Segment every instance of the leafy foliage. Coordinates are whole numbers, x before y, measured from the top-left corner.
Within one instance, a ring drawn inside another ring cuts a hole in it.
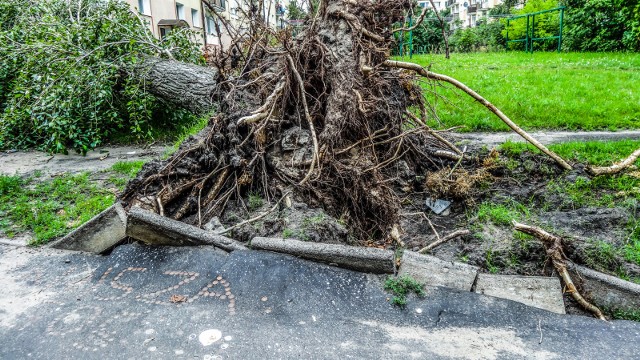
[[[142,19],[132,12],[126,2],[114,0],[83,0],[70,2],[62,0],[29,1],[29,5],[11,0],[0,0],[0,147],[26,148],[35,147],[49,151],[66,153],[68,148],[84,153],[100,144],[116,131],[131,133],[138,139],[149,138],[153,124],[181,121],[190,116],[183,111],[173,111],[147,92],[144,83],[131,76],[135,66],[148,56],[170,56],[181,61],[200,62],[201,56],[192,32],[184,29],[174,31],[162,40],[155,39]]]
[[[540,14],[535,16],[535,23],[533,37],[538,38],[553,36],[559,35],[559,12],[549,12],[551,13]],[[532,13],[552,9],[558,7],[558,0],[529,0],[521,10],[513,11],[516,15]],[[510,21],[509,26],[503,30],[503,35],[506,37],[507,30],[510,39],[523,39],[526,37],[527,23],[527,17]],[[557,49],[557,39],[550,41],[534,41],[534,50],[546,50]],[[511,43],[509,48],[524,49],[524,43]]]
[[[413,293],[420,297],[425,297],[424,284],[419,283],[414,278],[405,275],[397,278],[389,277],[385,282],[384,289],[391,292],[394,296],[391,300],[391,304],[401,307],[405,307],[407,302],[406,298],[408,294]]]
[[[453,50],[458,52],[487,51],[495,51],[504,49],[505,41],[502,32],[504,28],[504,24],[497,21],[488,22],[483,19],[480,19],[475,27],[470,27],[457,30],[450,38],[450,44]]]
[[[614,51],[627,50],[636,51],[640,50],[640,0],[562,0],[561,4],[567,6],[566,17],[566,30],[564,36],[564,49],[574,51]]]

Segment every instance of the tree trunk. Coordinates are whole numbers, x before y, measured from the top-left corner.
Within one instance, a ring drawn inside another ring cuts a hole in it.
[[[185,108],[197,114],[207,113],[214,108],[214,97],[219,88],[217,83],[218,73],[217,69],[184,63],[172,60],[167,60],[155,58],[149,58],[136,69],[137,76],[142,79],[148,91],[154,95],[180,107]]]

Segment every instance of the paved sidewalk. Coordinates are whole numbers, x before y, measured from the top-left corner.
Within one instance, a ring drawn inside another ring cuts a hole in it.
[[[640,359],[640,323],[624,321],[603,322],[593,318],[554,314],[517,303],[468,292],[430,288],[425,299],[411,298],[405,310],[389,305],[379,277],[300,260],[290,256],[258,251],[236,251],[230,254],[208,247],[172,248],[152,248],[132,244],[120,246],[106,257],[59,251],[0,245],[0,359],[163,359],[167,358],[242,359],[298,358],[307,359],[409,359],[515,359]]]

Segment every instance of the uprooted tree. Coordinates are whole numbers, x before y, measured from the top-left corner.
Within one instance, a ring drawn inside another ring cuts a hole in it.
[[[400,159],[418,174],[457,161],[465,154],[439,133],[426,125],[435,115],[416,80],[416,76],[422,76],[430,81],[445,81],[470,94],[524,136],[523,132],[496,108],[466,86],[446,76],[432,73],[416,65],[389,60],[393,39],[394,27],[414,5],[414,1],[324,0],[310,9],[304,30],[295,37],[289,32],[274,32],[260,20],[262,2],[257,3],[246,16],[251,19],[248,32],[237,32],[227,23],[222,24],[233,39],[228,51],[217,52],[208,68],[173,61],[150,58],[136,70],[154,95],[196,112],[216,110],[207,127],[194,138],[186,142],[169,160],[148,164],[120,197],[129,206],[140,206],[165,216],[198,226],[223,213],[229,202],[242,202],[243,195],[250,191],[260,193],[270,200],[291,196],[308,204],[323,208],[330,215],[345,221],[356,238],[396,238],[399,232],[399,211],[402,203],[394,188],[397,177],[394,166]],[[568,164],[558,158],[559,165],[569,169]]]

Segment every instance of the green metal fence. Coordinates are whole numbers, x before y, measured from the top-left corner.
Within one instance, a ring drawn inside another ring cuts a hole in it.
[[[506,47],[508,51],[509,43],[519,43],[524,42],[525,46],[525,52],[529,52],[533,53],[533,47],[534,41],[558,39],[557,51],[561,52],[563,25],[565,6],[555,8],[511,17],[506,19]],[[559,30],[558,35],[554,36],[539,37],[535,37],[535,18],[540,15],[557,11],[560,13],[559,20]],[[509,40],[509,28],[510,22],[521,18],[526,18],[526,27],[525,38]]]

